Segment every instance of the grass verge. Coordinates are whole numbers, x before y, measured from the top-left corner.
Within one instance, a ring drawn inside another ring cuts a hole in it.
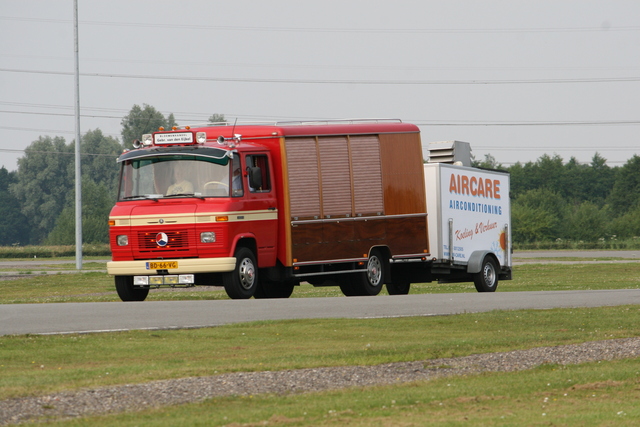
[[[230,426],[328,426],[343,425],[355,427],[366,426],[477,425],[488,426],[607,425],[636,426],[640,418],[638,375],[640,360],[633,359],[571,366],[546,365],[533,370],[513,373],[494,373],[432,380],[427,382],[379,387],[358,388],[310,394],[281,396],[273,395],[239,396],[210,399],[201,403],[160,408],[134,413],[84,418],[54,424],[69,426],[166,426],[185,425]]]
[[[628,306],[565,310],[537,310],[481,313],[452,316],[380,319],[340,319],[261,322],[182,331],[135,331],[116,333],[41,336],[33,335],[0,337],[1,381],[0,398],[42,394],[57,391],[194,376],[205,376],[228,372],[274,370],[353,365],[369,365],[450,357],[634,336],[638,333],[637,317],[640,313],[640,307]]]
[[[557,264],[528,264],[515,267],[514,280],[501,282],[498,287],[498,292],[523,291],[587,290],[608,289],[640,289],[640,262],[636,263],[610,263],[561,265]],[[120,301],[115,291],[113,278],[104,273],[94,272],[92,273],[71,273],[47,275],[37,274],[25,274],[24,278],[0,281],[0,304],[62,302],[97,302]],[[194,300],[229,299],[221,288],[197,287],[184,289],[168,289],[152,290],[147,300]],[[474,285],[470,283],[439,284],[435,283],[413,284],[410,291],[414,294],[476,292]],[[306,283],[294,289],[293,298],[314,297],[343,296],[338,287],[314,287]],[[381,292],[386,295],[386,289]]]

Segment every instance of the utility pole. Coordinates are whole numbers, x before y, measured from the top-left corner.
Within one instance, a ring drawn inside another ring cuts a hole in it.
[[[74,42],[75,64],[75,160],[75,214],[76,258],[76,270],[82,270],[82,208],[81,183],[81,165],[80,146],[81,142],[80,121],[80,106],[79,83],[79,54],[78,31],[78,1],[74,0]]]

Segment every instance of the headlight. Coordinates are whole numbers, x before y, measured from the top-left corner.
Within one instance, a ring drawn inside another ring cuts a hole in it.
[[[148,146],[152,145],[153,139],[153,138],[152,134],[145,134],[143,135],[142,136],[142,142],[141,140],[142,145],[147,146]]]
[[[216,241],[216,237],[215,232],[202,232],[200,236],[201,236],[201,242],[204,243],[213,243]]]
[[[128,236],[126,235],[118,235],[116,239],[118,247],[119,246],[127,246],[128,244]]]
[[[203,144],[206,142],[207,138],[207,136],[205,132],[197,132],[196,135],[196,139],[197,143],[202,144]]]

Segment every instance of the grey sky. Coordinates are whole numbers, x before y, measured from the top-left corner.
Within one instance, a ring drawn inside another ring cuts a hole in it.
[[[597,150],[614,167],[637,153],[640,120],[640,1],[452,1],[406,0],[387,1],[325,0],[318,2],[286,0],[261,1],[165,0],[79,0],[81,133],[100,127],[104,133],[120,138],[120,120],[134,104],[150,104],[166,114],[173,112],[179,124],[204,122],[214,112],[233,120],[269,120],[380,117],[397,118],[420,125],[424,146],[429,142],[455,139],[469,142],[477,159],[489,152],[502,164],[535,160],[546,152],[588,163]],[[12,170],[25,148],[40,135],[63,136],[68,141],[74,140],[73,0],[0,0],[0,164]]]

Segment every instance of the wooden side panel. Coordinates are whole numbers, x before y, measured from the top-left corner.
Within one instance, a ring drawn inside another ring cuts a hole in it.
[[[354,225],[353,221],[327,222],[323,224],[323,238],[325,245],[322,252],[323,259],[337,259],[354,258],[354,246],[355,242],[354,233]]]
[[[291,227],[292,243],[292,258],[294,262],[308,261],[318,259],[319,249],[323,244],[322,239],[323,234],[322,229],[323,228],[321,223],[316,223],[314,224],[306,224]]]
[[[426,199],[422,164],[415,162],[415,158],[422,158],[422,152],[419,134],[409,133],[405,134],[380,134],[380,142],[382,173],[382,181],[384,192],[384,206],[386,215],[421,213],[426,212]]]
[[[367,135],[365,136],[353,136],[349,139],[352,162],[354,197],[354,210],[355,215],[378,215],[384,213],[382,178],[382,173],[380,163],[380,145],[378,136],[374,135]]]
[[[320,191],[318,173],[318,164],[316,152],[316,139],[312,137],[310,138],[289,138],[285,140],[288,171],[288,180],[291,216],[293,218],[319,218],[321,214],[320,197]]]
[[[346,217],[352,215],[352,206],[351,183],[349,160],[349,151],[346,137],[322,137],[318,139],[318,150],[320,158],[322,197],[322,218]]]
[[[386,225],[387,237],[386,241],[393,255],[406,254],[420,254],[428,252],[427,223],[425,216],[416,218],[386,218]]]
[[[290,203],[290,220],[316,219],[325,221],[296,223],[291,229],[291,257],[294,262],[352,259],[366,256],[372,246],[387,245],[393,255],[423,254],[428,248],[426,222],[424,217],[395,218],[388,215],[426,213],[426,199],[424,190],[423,167],[415,162],[415,158],[422,156],[419,134],[384,134],[380,135],[333,136],[285,139]]]

